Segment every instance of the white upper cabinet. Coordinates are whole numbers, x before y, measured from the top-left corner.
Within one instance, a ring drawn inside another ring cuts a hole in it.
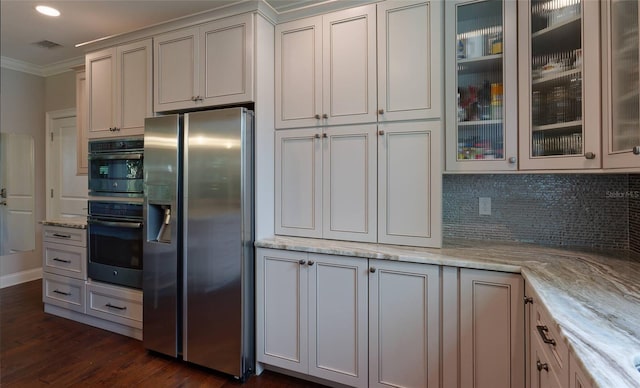
[[[88,138],[93,138],[134,135],[142,134],[144,130],[144,118],[152,115],[151,83],[152,77],[151,48],[151,39],[137,42],[87,54],[86,59],[86,75],[88,106],[87,112],[88,128]]]
[[[488,0],[471,2],[464,0],[446,1],[445,9],[446,99],[446,170],[451,171],[508,171],[517,169],[518,136],[517,123],[517,18],[516,1]]]
[[[286,23],[276,26],[275,86],[276,90],[276,128],[286,128],[353,123],[376,122],[376,50],[375,5],[368,5],[311,18]]]
[[[248,13],[210,22],[199,26],[171,32],[154,37],[154,107],[157,112],[248,102],[253,101],[253,73],[254,31],[253,15]]]
[[[376,177],[377,159],[377,138],[375,125],[364,125],[360,126],[320,129],[304,129],[276,132],[276,170],[275,174],[276,190],[276,233],[280,234],[305,237],[312,237],[369,242],[376,242],[377,235],[376,231],[377,181]]]
[[[604,55],[603,68],[603,168],[633,168],[640,169],[640,83],[639,79],[640,61],[639,42],[640,38],[639,27],[639,7],[637,1],[608,0],[602,2],[603,40]]]
[[[519,97],[520,169],[596,169],[601,167],[601,130],[600,31],[599,2],[586,0],[551,1],[547,0],[532,0],[518,4],[519,42],[519,64],[520,90]]]
[[[440,247],[442,242],[441,219],[442,176],[441,171],[441,137],[442,129],[439,121],[430,122],[408,122],[379,124],[378,161],[378,243],[420,246]]]
[[[441,103],[442,79],[440,75],[442,58],[441,33],[442,3],[438,1],[385,1],[377,5],[378,103],[378,122],[393,120],[438,118],[442,116]]]

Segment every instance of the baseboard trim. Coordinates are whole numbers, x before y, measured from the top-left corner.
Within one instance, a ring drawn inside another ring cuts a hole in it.
[[[0,276],[0,288],[4,288],[23,283],[43,278],[42,277],[42,267],[10,274],[6,275]]]

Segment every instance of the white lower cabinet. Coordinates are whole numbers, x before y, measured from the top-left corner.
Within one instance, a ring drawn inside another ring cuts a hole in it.
[[[440,380],[440,272],[439,266],[410,263],[401,263],[377,260],[370,260],[369,265],[370,274],[369,281],[369,387],[438,387]]]
[[[525,388],[525,351],[524,280],[520,274],[515,274],[462,268],[460,272],[459,290],[460,294],[459,319],[460,363],[459,367],[460,379],[460,386],[480,388]]]
[[[84,313],[85,309],[85,281],[76,279],[47,272],[43,272],[43,302],[77,312]]]
[[[257,249],[256,273],[257,303],[257,361],[301,373],[352,386],[367,387],[367,261],[361,259],[266,249]]]
[[[86,310],[87,314],[103,319],[138,329],[142,329],[142,291],[108,284],[94,283],[87,283],[87,305]]]

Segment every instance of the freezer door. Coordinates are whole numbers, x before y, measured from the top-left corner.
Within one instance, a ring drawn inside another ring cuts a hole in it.
[[[251,203],[246,197],[252,198],[252,188],[249,183],[252,172],[251,128],[246,125],[248,115],[243,107],[223,110],[197,112],[185,114],[184,215],[184,265],[183,358],[188,361],[243,378],[245,373],[244,348],[248,339],[242,332],[253,322],[246,322],[247,314],[243,312],[250,296],[242,289],[250,281],[247,269],[252,266],[252,258],[246,248],[251,245],[253,225],[246,216],[252,214]]]
[[[178,353],[178,305],[180,300],[178,292],[179,270],[179,246],[178,235],[179,205],[178,201],[179,153],[180,146],[179,135],[181,117],[177,115],[149,118],[145,120],[144,159],[144,188],[143,273],[143,340],[145,348],[176,357]]]

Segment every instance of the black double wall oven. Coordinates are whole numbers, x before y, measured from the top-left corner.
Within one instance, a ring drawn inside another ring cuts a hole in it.
[[[142,285],[143,254],[142,250],[143,226],[143,208],[142,204],[143,188],[143,138],[133,138],[132,139],[96,140],[89,142],[89,193],[91,197],[88,206],[88,275],[92,280],[141,289]]]

